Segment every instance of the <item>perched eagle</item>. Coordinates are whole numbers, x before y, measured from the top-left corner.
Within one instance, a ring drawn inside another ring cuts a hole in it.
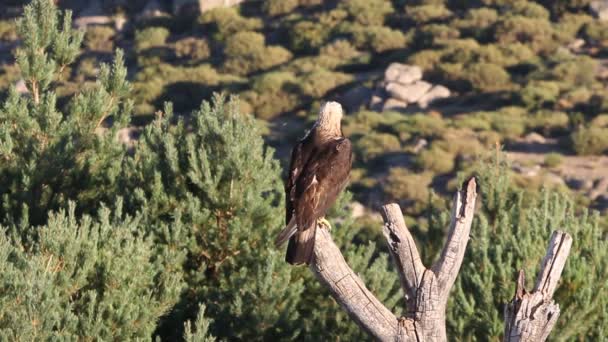
[[[338,102],[327,102],[321,109],[318,119],[308,133],[293,149],[290,162],[289,173],[285,186],[286,198],[286,226],[276,239],[275,244],[279,246],[289,239],[286,257],[286,261],[291,264],[309,264],[313,254],[317,222],[330,226],[324,218],[326,212],[334,203],[337,197],[346,185],[351,168],[352,156],[351,142],[343,136],[341,129],[342,107]]]

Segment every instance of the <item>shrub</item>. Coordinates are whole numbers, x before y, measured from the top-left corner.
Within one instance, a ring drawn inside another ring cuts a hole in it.
[[[244,31],[253,31],[261,29],[263,26],[262,20],[255,18],[243,18],[235,7],[218,7],[205,12],[198,20],[199,24],[207,25],[211,27],[214,39],[222,42],[239,32]]]
[[[533,2],[525,1],[514,1],[509,5],[509,9],[510,14],[516,15],[520,15],[524,17],[549,21],[550,17],[550,13],[546,8],[539,4]]]
[[[454,156],[452,153],[448,152],[443,149],[438,147],[433,144],[430,149],[425,149],[417,156],[415,161],[418,168],[424,171],[432,171],[433,173],[444,174],[449,172],[453,170],[455,164],[454,161]]]
[[[252,107],[253,111],[257,117],[268,120],[280,114],[288,111],[294,109],[298,102],[297,90],[298,84],[296,76],[290,72],[269,72],[254,79],[252,91],[245,92],[242,96]]]
[[[122,340],[149,338],[156,329],[156,322],[177,302],[179,294],[184,284],[180,274],[170,269],[171,265],[183,262],[185,252],[166,250],[162,256],[149,238],[137,237],[132,233],[138,229],[140,218],[124,218],[112,215],[107,209],[101,210],[98,218],[92,219],[88,217],[78,221],[75,212],[75,204],[71,203],[69,212],[50,213],[47,224],[39,227],[24,226],[19,229],[34,231],[37,237],[31,246],[7,237],[5,233],[0,234],[0,282],[5,285],[0,293],[0,336],[6,340],[81,338],[93,339]]]
[[[107,26],[102,26],[96,25],[94,26],[89,26],[84,37],[84,44],[88,49],[100,51],[112,51],[114,47],[114,44],[112,40],[115,34],[114,28]]]
[[[367,32],[366,43],[373,51],[377,53],[381,53],[389,50],[400,49],[405,48],[408,41],[408,39],[402,32],[398,30],[394,30],[387,27],[379,26],[381,27],[369,27]]]
[[[424,37],[428,37],[428,42],[426,41],[422,44],[432,46],[430,45],[444,43],[448,44],[450,40],[457,39],[460,37],[460,32],[455,28],[442,24],[429,24],[424,26],[420,29],[419,34],[425,39]]]
[[[408,58],[408,63],[421,67],[425,71],[432,70],[435,66],[439,64],[442,56],[442,52],[432,49],[422,50],[415,53]]]
[[[268,48],[265,44],[265,39],[262,34],[254,32],[243,31],[235,34],[227,39],[226,45],[224,51],[226,57],[224,68],[229,72],[241,75],[245,75],[257,71],[264,70],[277,65],[287,62],[291,57],[291,53],[287,50],[281,47],[272,46]]]
[[[493,130],[497,131],[507,138],[513,138],[521,136],[525,131],[525,117],[526,113],[523,108],[515,107],[504,107],[497,112],[490,114],[490,118]]]
[[[579,126],[571,135],[573,150],[579,155],[598,155],[608,150],[608,129],[599,127],[589,127]]]
[[[210,57],[211,53],[207,40],[193,37],[187,37],[179,40],[174,43],[175,54],[179,58],[186,58],[193,62],[198,62],[206,59]]]
[[[266,0],[263,5],[263,9],[267,15],[274,16],[288,14],[296,8],[297,8],[299,4],[298,0]]]
[[[370,132],[362,137],[354,140],[355,150],[360,154],[363,161],[366,162],[371,160],[386,153],[399,151],[401,148],[401,144],[398,138],[391,134]]]
[[[587,39],[589,39],[608,46],[608,23],[604,21],[590,21],[583,26],[582,31],[583,36]]]
[[[562,155],[558,153],[553,152],[547,154],[544,159],[544,166],[545,166],[549,168],[553,168],[557,167],[562,163],[563,159]]]
[[[339,39],[327,44],[322,47],[319,53],[322,56],[332,57],[338,60],[340,64],[347,63],[352,60],[356,58],[361,56],[361,52],[358,51],[348,40],[344,39]]]
[[[290,42],[290,46],[293,50],[309,52],[313,52],[325,43],[329,36],[330,32],[326,30],[326,27],[319,23],[310,21],[301,21],[292,26],[289,32]]]
[[[406,6],[406,15],[418,24],[423,24],[431,21],[440,20],[444,20],[448,18],[452,15],[451,11],[443,5],[423,5],[419,6]]]
[[[475,8],[468,10],[462,19],[455,19],[453,22],[455,27],[463,31],[463,35],[469,35],[481,39],[485,37],[487,32],[494,24],[498,19],[498,14],[495,9],[484,7],[479,8]]]
[[[18,37],[14,23],[11,22],[6,20],[0,20],[0,40],[9,41],[13,41],[17,39]]]
[[[508,89],[510,86],[510,75],[505,70],[505,69],[497,65],[488,63],[477,63],[468,67],[464,76],[466,77],[475,89],[482,92],[490,92]]]
[[[380,26],[385,22],[385,17],[393,11],[391,2],[387,0],[347,0],[340,3],[340,8],[344,9],[352,19],[352,20],[361,25],[368,26]]]
[[[302,93],[316,99],[320,99],[330,91],[341,85],[345,84],[353,80],[353,76],[338,72],[333,72],[322,68],[318,68],[310,72],[302,75],[298,83]]]
[[[530,81],[519,93],[521,100],[526,107],[533,109],[541,108],[555,104],[559,98],[560,92],[560,88],[558,83],[553,81]]]
[[[576,56],[571,58],[561,61],[550,69],[547,76],[560,83],[563,88],[568,88],[574,86],[587,86],[592,85],[595,81],[595,74],[588,71],[591,70],[596,70],[598,61],[588,56]]]
[[[417,173],[413,173],[408,169],[397,167],[392,167],[389,172],[384,189],[390,200],[394,200],[399,201],[409,208],[406,208],[405,212],[410,213],[414,213],[419,211],[429,199],[429,190],[433,177],[431,172]]]
[[[593,18],[587,14],[577,13],[566,13],[560,17],[558,23],[554,26],[562,42],[567,43],[571,42],[579,33],[584,26],[589,23],[593,22]]]
[[[165,45],[166,40],[169,36],[169,32],[166,28],[162,27],[150,27],[144,29],[140,31],[139,30],[135,32],[134,44],[137,52],[140,52],[149,48],[154,47]]]
[[[546,53],[551,51],[558,46],[553,37],[554,31],[549,21],[541,19],[531,18],[520,16],[511,16],[499,21],[496,26],[495,33],[495,38],[499,43],[504,44],[519,42],[529,46],[534,51],[538,53]]]

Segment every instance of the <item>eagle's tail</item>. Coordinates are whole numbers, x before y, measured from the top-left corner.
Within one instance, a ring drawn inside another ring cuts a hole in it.
[[[316,229],[316,224],[305,230],[299,232],[290,238],[288,246],[285,260],[292,265],[303,264],[309,264],[312,259],[314,248]]]
[[[289,239],[296,233],[297,229],[297,227],[295,219],[295,214],[291,219],[287,226],[281,231],[275,240],[275,247],[279,247]]]

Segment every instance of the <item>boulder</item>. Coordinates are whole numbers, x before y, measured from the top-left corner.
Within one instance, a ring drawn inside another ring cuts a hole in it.
[[[409,85],[404,85],[400,83],[395,82],[391,82],[386,85],[386,91],[393,97],[399,100],[409,103],[415,103],[421,98],[430,90],[432,86],[430,83],[423,81],[417,81]]]
[[[341,96],[340,102],[345,108],[348,112],[352,112],[357,110],[361,107],[369,103],[372,98],[373,90],[367,87],[363,86],[358,86],[350,89]]]
[[[407,103],[403,101],[393,98],[389,98],[383,103],[382,107],[382,111],[400,111],[404,110],[407,106]]]
[[[422,79],[422,71],[420,67],[416,66],[407,65],[398,63],[392,63],[386,70],[384,80],[387,82],[395,82],[406,85],[413,83]]]
[[[591,2],[589,7],[593,15],[602,21],[608,21],[608,0],[597,0]]]
[[[435,85],[424,95],[418,100],[418,103],[421,108],[427,108],[429,104],[436,100],[450,97],[451,93],[449,89],[441,85]]]
[[[524,141],[527,143],[545,144],[547,142],[546,138],[539,134],[535,132],[531,132],[524,137]]]

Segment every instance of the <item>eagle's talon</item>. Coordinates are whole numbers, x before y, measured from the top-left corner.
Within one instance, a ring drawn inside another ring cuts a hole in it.
[[[317,220],[317,224],[323,226],[329,231],[333,230],[332,229],[332,227],[328,220],[325,219],[325,217],[322,217]]]

